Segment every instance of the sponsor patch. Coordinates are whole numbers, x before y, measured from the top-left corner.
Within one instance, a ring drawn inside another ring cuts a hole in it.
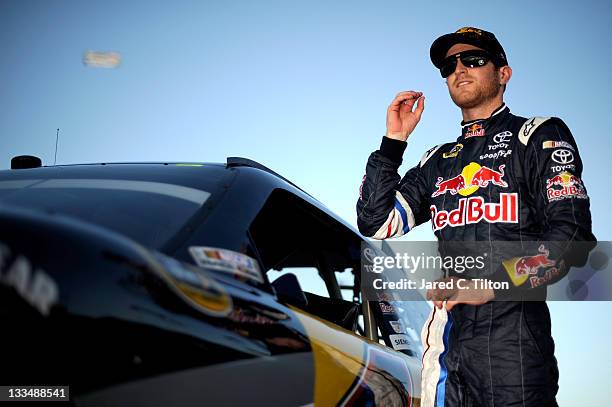
[[[570,170],[570,171],[574,171],[575,169],[575,165],[573,164],[570,164],[566,165],[555,165],[550,167],[551,171],[556,172],[560,172]]]
[[[547,121],[550,117],[533,117],[525,122],[519,131],[518,136],[519,140],[523,145],[527,146],[528,142],[530,138],[537,128]]]
[[[382,302],[379,302],[380,307],[382,312],[386,314],[395,314],[396,312],[396,310],[394,306],[393,305]]]
[[[473,162],[464,167],[461,173],[449,179],[445,180],[440,176],[435,184],[436,190],[432,193],[431,197],[442,195],[448,192],[452,195],[459,194],[463,196],[468,196],[474,193],[481,187],[487,187],[490,183],[502,187],[508,187],[507,183],[503,179],[505,165],[500,165],[497,170],[492,169]]]
[[[587,199],[586,192],[582,183],[581,179],[566,171],[565,171],[546,180],[547,196],[549,202],[553,202],[569,198]]]
[[[535,121],[536,119],[535,117],[530,120],[524,125],[523,136],[527,137],[528,136],[529,136],[531,131],[535,125]]]
[[[504,131],[493,136],[493,141],[498,144],[503,143],[507,143],[509,142],[511,137],[512,137],[512,132],[508,131]]]
[[[455,145],[450,151],[443,153],[443,158],[451,158],[456,157],[463,148],[463,145],[459,143],[460,144]]]
[[[263,283],[264,279],[258,264],[256,260],[244,254],[225,249],[209,247],[191,246],[189,249],[190,254],[198,266],[231,274],[237,277],[255,281],[259,283]]]
[[[403,334],[397,334],[395,335],[389,335],[389,338],[391,342],[393,349],[398,350],[409,350],[411,349],[409,339],[407,335]]]
[[[535,288],[548,283],[559,275],[559,270],[555,267],[548,269],[542,276],[531,276],[529,279],[531,287]]]
[[[575,151],[575,147],[569,143],[564,141],[544,141],[542,147],[543,149],[564,148],[571,149],[569,150]]]
[[[430,205],[431,215],[432,227],[435,232],[448,226],[455,227],[478,223],[482,221],[490,223],[518,223],[518,214],[519,210],[518,199],[518,194],[514,193],[500,193],[500,202],[496,203],[492,202],[485,202],[483,197],[478,196],[460,199],[457,208],[449,211],[445,210],[438,210],[435,205]]]
[[[569,164],[573,162],[574,158],[573,154],[570,150],[566,149],[556,149],[558,150],[554,150],[551,156],[552,160],[559,164]]]
[[[393,329],[397,334],[405,333],[406,332],[404,328],[403,323],[399,320],[395,321],[389,321],[389,323]]]
[[[511,149],[509,150],[504,150],[496,151],[495,153],[491,153],[478,156],[480,157],[478,158],[482,160],[485,159],[497,159],[501,157],[507,157],[512,154],[512,150]]]
[[[542,269],[550,268],[555,265],[555,262],[549,258],[549,250],[546,249],[544,245],[541,245],[538,250],[539,254],[532,256],[527,256],[505,260],[502,262],[512,282],[515,286],[519,286],[525,283],[528,279],[531,280],[532,276],[537,277],[538,272]]]
[[[465,139],[473,137],[481,137],[485,136],[485,131],[483,126],[479,123],[476,123],[468,127],[467,131],[464,136]]]
[[[157,272],[183,300],[199,311],[211,316],[218,317],[223,317],[229,315],[233,308],[233,303],[231,298],[220,284],[200,270],[192,266],[187,266],[174,259],[159,255],[156,257],[163,266]]]
[[[498,143],[500,144],[490,145],[487,146],[489,151],[493,151],[497,150],[501,148],[508,148],[509,146],[509,144],[505,143]]]

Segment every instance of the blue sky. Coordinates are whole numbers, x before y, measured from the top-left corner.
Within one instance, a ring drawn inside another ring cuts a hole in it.
[[[460,113],[450,100],[443,81],[428,59],[429,45],[438,36],[469,24],[495,32],[504,46],[514,73],[506,94],[506,102],[515,115],[561,116],[573,131],[585,166],[583,177],[591,198],[595,235],[601,240],[610,240],[610,155],[612,150],[609,97],[612,92],[609,51],[611,7],[609,2],[546,1],[428,2],[389,1],[385,2],[191,1],[157,2],[0,0],[0,107],[0,169],[7,169],[12,155],[35,154],[46,164],[53,164],[56,128],[60,128],[58,164],[113,161],[188,161],[223,162],[227,156],[245,156],[259,161],[300,185],[349,222],[355,224],[354,204],[368,154],[376,148],[385,130],[385,109],[398,91],[412,89],[423,91],[427,97],[423,119],[409,141],[402,173],[417,162],[427,148],[458,137]],[[601,347],[612,334],[609,322],[611,303],[550,303],[561,373],[560,404],[600,404],[608,400],[607,379],[612,374],[612,356]],[[121,52],[123,60],[118,69],[93,69],[82,65],[85,50]],[[411,233],[410,240],[430,240],[433,236],[427,224]]]

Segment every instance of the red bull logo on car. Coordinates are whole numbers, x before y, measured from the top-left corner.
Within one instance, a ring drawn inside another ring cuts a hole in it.
[[[547,195],[549,202],[557,201],[568,198],[575,198],[586,199],[587,197],[586,192],[580,178],[566,171],[554,176],[546,181]]]
[[[440,176],[435,184],[436,189],[431,196],[436,197],[448,193],[452,195],[461,195],[469,198],[459,200],[458,208],[450,211],[442,210],[438,211],[437,207],[433,204],[430,208],[432,215],[432,224],[434,231],[442,229],[447,226],[455,227],[483,221],[494,223],[502,222],[507,223],[518,223],[518,195],[514,193],[501,193],[499,202],[485,202],[483,197],[469,197],[479,189],[487,187],[491,184],[504,188],[509,186],[503,178],[505,165],[500,165],[496,170],[473,162],[463,168],[462,172],[456,176],[446,180]]]

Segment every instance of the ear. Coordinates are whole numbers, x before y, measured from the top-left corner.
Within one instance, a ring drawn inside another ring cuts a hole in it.
[[[499,81],[500,85],[504,85],[508,83],[512,75],[512,68],[507,65],[500,68],[499,69]]]

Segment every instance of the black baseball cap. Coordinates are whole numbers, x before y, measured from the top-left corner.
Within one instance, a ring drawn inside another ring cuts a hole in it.
[[[486,51],[491,54],[492,60],[497,67],[508,65],[506,54],[503,48],[493,33],[480,29],[472,27],[463,27],[452,33],[446,34],[436,39],[433,43],[430,49],[430,58],[435,66],[440,69],[448,51],[453,45],[461,43],[473,45]]]

